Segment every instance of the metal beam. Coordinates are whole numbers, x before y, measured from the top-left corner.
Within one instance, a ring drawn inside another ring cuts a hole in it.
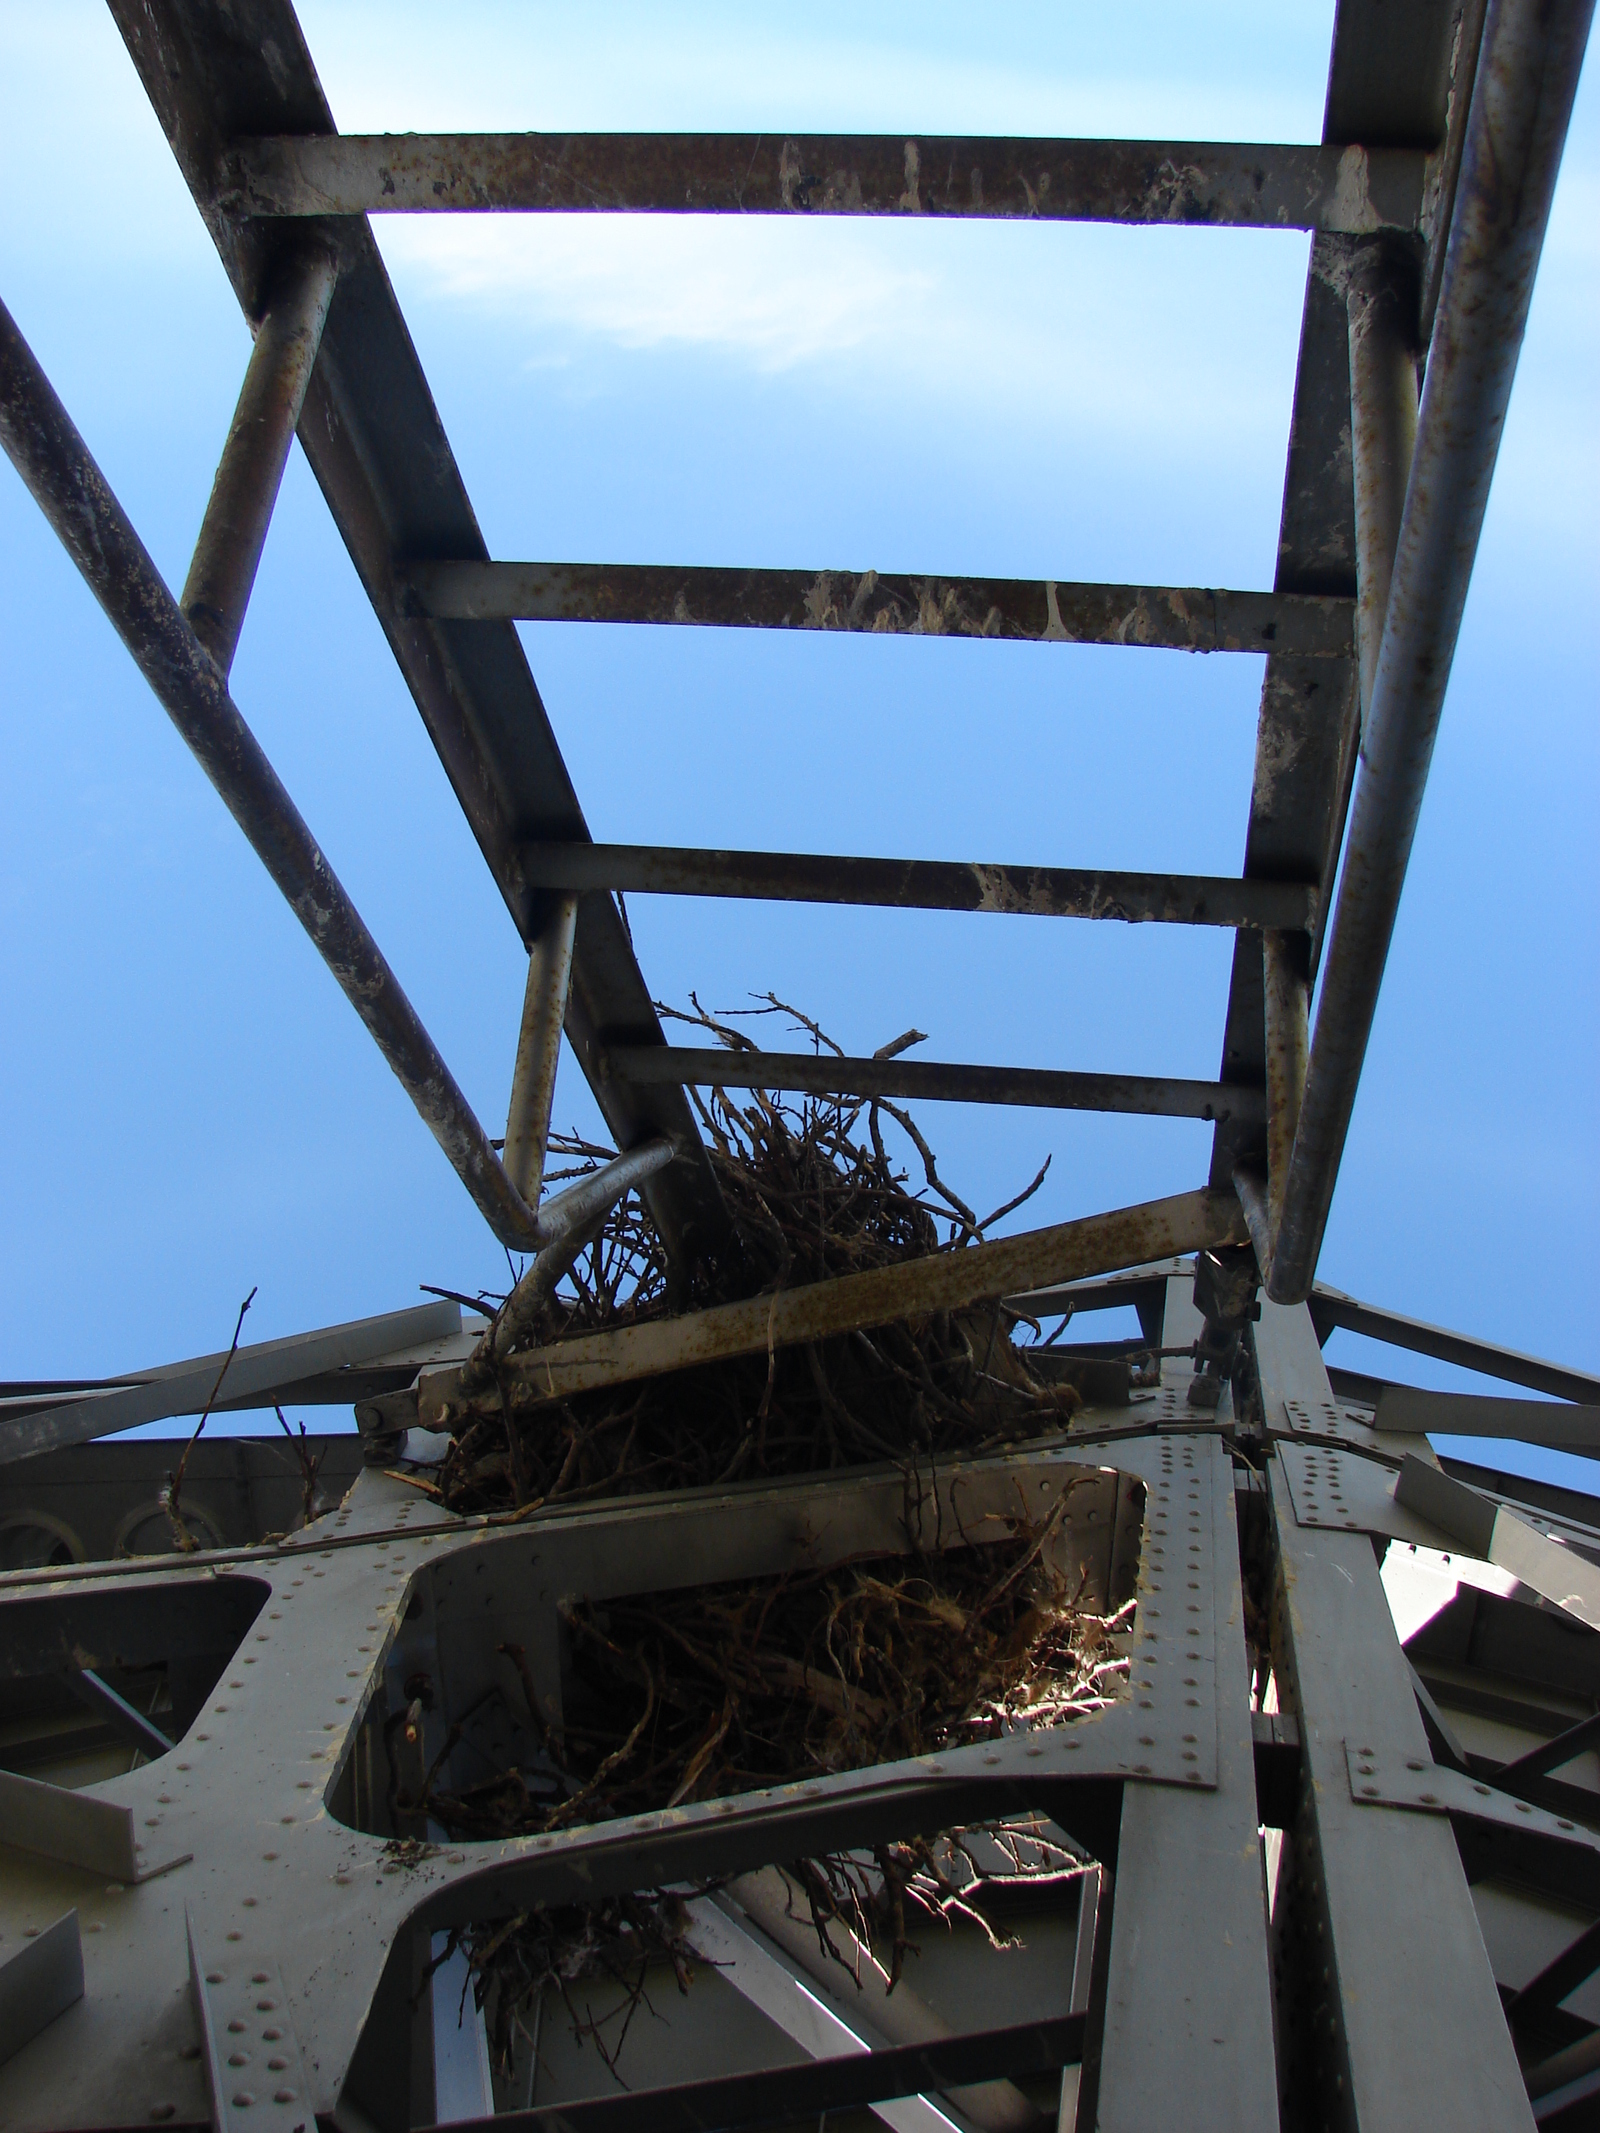
[[[1387,1384],[1379,1392],[1374,1414],[1374,1428],[1396,1434],[1443,1434],[1481,1436],[1539,1444],[1600,1457],[1600,1404],[1570,1405],[1564,1402],[1527,1400],[1431,1391]]]
[[[1600,1376],[1580,1371],[1359,1301],[1326,1284],[1316,1284],[1308,1304],[1319,1338],[1324,1344],[1334,1330],[1341,1329],[1547,1394],[1556,1399],[1578,1402],[1600,1402]]]
[[[518,837],[583,838],[588,829],[514,627],[439,623],[403,615],[393,580],[397,557],[486,555],[482,536],[378,250],[366,225],[354,218],[325,228],[340,250],[341,274],[298,430],[303,448],[464,813],[524,943],[534,940],[544,923],[544,901],[521,875],[514,850]],[[258,134],[332,135],[334,124],[290,0],[109,0],[110,10],[247,317],[259,319],[282,258],[302,241],[294,226],[241,219],[219,197],[219,162],[228,143]],[[607,898],[589,898],[579,915],[566,1031],[617,1146],[627,1148],[660,1133],[674,1137],[683,1155],[645,1189],[653,1218],[675,1266],[717,1246],[726,1233],[727,1215],[684,1092],[668,1086],[640,1092],[598,1074],[595,1051],[600,1037],[647,1044],[661,1032],[619,913]]]
[[[500,1359],[498,1380],[532,1398],[555,1399],[668,1371],[823,1338],[1145,1263],[1156,1257],[1242,1241],[1243,1225],[1235,1196],[1202,1190],[982,1243],[667,1318],[568,1339]],[[454,1418],[465,1372],[449,1369],[423,1375],[418,1387],[420,1423],[430,1428]]]
[[[1360,737],[1355,660],[1338,667],[1275,654],[1264,677],[1242,873],[1251,878],[1315,880],[1327,899],[1335,872]],[[1346,240],[1321,232],[1313,238],[1306,285],[1274,583],[1279,593],[1354,598],[1357,590],[1352,461]],[[1458,50],[1459,0],[1341,0],[1336,13],[1323,132],[1326,148],[1378,143],[1431,154],[1444,139],[1464,83],[1471,85],[1471,55]],[[1236,943],[1223,1044],[1221,1079],[1260,1085],[1265,1079],[1262,968],[1254,941]],[[1266,1176],[1266,1141],[1227,1122],[1216,1132],[1211,1179],[1225,1186],[1241,1157]],[[1311,929],[1309,969],[1314,978],[1321,950],[1322,916]]]
[[[1216,926],[1305,928],[1314,913],[1316,891],[1298,882],[990,864],[582,843],[524,843],[519,854],[526,880],[547,889],[581,893],[599,890],[675,895]]]
[[[987,2031],[688,2083],[455,2122],[457,2133],[705,2133],[708,2128],[756,2128],[788,2126],[906,2096],[968,2086],[1000,2077],[1025,2078],[1077,2062],[1082,2053],[1086,2016],[1066,2015]]]
[[[1282,1572],[1274,1603],[1273,1663],[1300,1722],[1303,1789],[1285,1842],[1272,1921],[1280,1950],[1279,2034],[1289,2081],[1284,2118],[1322,2117],[1337,2097],[1336,2122],[1361,2130],[1428,2124],[1449,2125],[1459,2133],[1506,2133],[1533,2123],[1468,1887],[1447,1820],[1352,1799],[1346,1746],[1404,1769],[1408,1761],[1439,1783],[1368,1535],[1298,1525],[1279,1454],[1268,1465],[1271,1516]],[[1316,1414],[1332,1397],[1308,1312],[1263,1302],[1255,1338],[1263,1416],[1269,1430],[1288,1433],[1290,1400]]]
[[[1413,841],[1595,0],[1491,0],[1474,91],[1383,635],[1362,742],[1362,761],[1327,955],[1282,1223],[1276,1240],[1268,1290],[1277,1302],[1300,1302],[1310,1293]]]
[[[525,1201],[536,1208],[539,1204],[562,1032],[569,997],[578,903],[574,895],[556,898],[544,928],[531,946],[503,1154],[506,1172]]]
[[[187,621],[4,305],[0,303],[0,441],[155,694],[280,890],[495,1235],[506,1245],[526,1248],[539,1242],[537,1218],[511,1184],[487,1136],[402,987],[228,692],[224,676]]]
[[[1416,228],[1422,209],[1424,158],[1406,150],[1180,142],[882,136],[519,133],[258,138],[232,143],[225,158],[221,204],[236,217],[487,211],[875,215],[1247,226],[1351,232]]]
[[[658,1078],[689,1086],[757,1089],[862,1098],[883,1097],[1206,1119],[1261,1115],[1262,1092],[1195,1080],[888,1059],[671,1047],[618,1049],[611,1055],[623,1076],[643,1086]]]
[[[405,597],[416,613],[443,619],[557,621],[802,630],[1164,648],[1196,652],[1280,652],[1311,657],[1348,658],[1352,647],[1352,609],[1347,600],[1226,590],[807,570],[752,570],[632,565],[424,561],[404,567]]]
[[[327,244],[314,238],[298,256],[286,262],[260,325],[179,604],[186,618],[224,676],[229,673],[281,481],[312,373],[337,278],[337,257]]]
[[[460,1331],[460,1306],[443,1301],[237,1349],[230,1360],[224,1351],[164,1367],[141,1378],[115,1380],[61,1394],[44,1387],[0,1387],[0,1463],[113,1434],[168,1417],[200,1412],[215,1391],[217,1408],[272,1404],[287,1397],[286,1388],[308,1378],[415,1349],[415,1369]],[[71,1396],[82,1389],[88,1398]]]

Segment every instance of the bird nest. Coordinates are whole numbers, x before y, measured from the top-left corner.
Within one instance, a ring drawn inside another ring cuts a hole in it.
[[[802,1474],[888,1461],[903,1465],[990,1452],[1064,1429],[1079,1396],[1014,1338],[1020,1314],[996,1304],[913,1319],[551,1401],[507,1375],[484,1369],[485,1395],[452,1424],[455,1440],[431,1487],[457,1513],[529,1511],[548,1504]],[[495,1314],[483,1353],[507,1353],[883,1267],[974,1244],[1040,1188],[1049,1160],[1026,1189],[982,1219],[940,1177],[933,1152],[909,1112],[885,1099],[801,1098],[715,1088],[696,1099],[731,1228],[725,1248],[687,1272],[687,1290],[669,1290],[665,1255],[643,1205],[626,1195],[510,1349],[498,1330],[505,1299],[459,1298]],[[575,1159],[554,1177],[587,1176],[613,1154],[574,1136],[552,1136],[551,1151]],[[689,1020],[735,1051],[756,1049],[746,1034],[695,1006]],[[810,1019],[774,1000],[762,1011],[791,1013],[822,1048],[840,1051]],[[919,1187],[889,1145],[897,1130],[922,1165]],[[920,1036],[911,1031],[881,1052],[890,1056]]]

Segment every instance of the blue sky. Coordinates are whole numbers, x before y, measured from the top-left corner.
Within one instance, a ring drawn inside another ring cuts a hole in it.
[[[831,223],[416,218],[375,227],[493,553],[539,559],[763,563],[1261,586],[1271,583],[1307,242],[1293,233]],[[6,1376],[113,1372],[222,1345],[252,1284],[251,1339],[408,1304],[420,1282],[497,1285],[505,1261],[9,469],[1,470],[0,975],[7,1007],[0,1331]],[[1590,67],[1568,152],[1414,859],[1321,1271],[1354,1294],[1600,1369],[1590,1270],[1597,1258],[1597,552],[1600,99]],[[597,837],[1234,873],[1243,848],[1260,664],[1147,652],[532,626],[526,647]],[[1332,8],[1014,7],[1001,25],[954,7],[807,10],[803,37],[777,7],[315,6],[300,15],[342,128],[764,127],[1315,139]],[[0,289],[169,579],[180,584],[249,346],[240,314],[107,14],[77,0],[42,8],[0,3]],[[492,1132],[502,1127],[521,986],[520,948],[296,449],[238,655],[233,690]],[[936,1057],[1214,1076],[1230,943],[1202,931],[636,900],[629,915],[657,994],[730,1005],[771,986],[865,1051],[916,1022]],[[1203,1125],[926,1107],[921,1122],[966,1198],[993,1206],[1055,1156],[1027,1219],[1054,1220],[1197,1183],[1210,1151]],[[594,1119],[570,1060],[557,1093],[558,1122]],[[1339,1335],[1330,1355],[1365,1368],[1381,1353]]]

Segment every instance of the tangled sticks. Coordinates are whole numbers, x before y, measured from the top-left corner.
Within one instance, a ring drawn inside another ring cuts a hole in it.
[[[1042,1524],[1014,1517],[1009,1539],[730,1584],[572,1605],[562,1611],[572,1650],[559,1726],[545,1716],[516,1648],[500,1648],[541,1748],[528,1764],[454,1792],[434,1783],[446,1755],[437,1757],[418,1794],[395,1799],[401,1810],[423,1811],[457,1840],[540,1833],[917,1755],[1089,1716],[1111,1701],[1125,1678],[1130,1605],[1108,1616],[1080,1607],[1053,1545],[1069,1504],[1070,1483]],[[773,1881],[781,1912],[808,1923],[825,1958],[854,1972],[876,1966],[892,1992],[911,1951],[908,1916],[975,1918],[999,1947],[982,1909],[998,1840],[1005,1883],[1035,1883],[1077,1873],[1080,1862],[1054,1842],[990,1833],[980,1854],[960,1831],[801,1861],[732,1883],[728,1894],[772,1932]],[[561,1996],[575,2032],[614,2059],[652,1966],[668,1965],[682,1991],[693,1973],[693,1891],[644,1890],[591,1903],[531,1911],[464,1935],[481,2005],[487,2007],[501,2063],[509,2069],[514,2027],[551,1987]],[[597,2014],[573,1990],[608,1978],[616,1989]],[[621,2025],[607,2052],[605,2026]]]
[[[953,1312],[680,1371],[555,1402],[536,1400],[499,1367],[516,1350],[668,1315],[666,1264],[642,1208],[631,1196],[614,1207],[571,1265],[562,1291],[553,1275],[526,1283],[500,1310],[474,1361],[482,1395],[461,1417],[437,1484],[443,1501],[456,1512],[504,1511],[646,1490],[670,1490],[888,1461],[901,1464],[983,1452],[1062,1428],[1078,1400],[1067,1385],[1042,1379],[1010,1337],[1018,1319],[999,1305]],[[741,1103],[719,1088],[698,1104],[732,1224],[733,1245],[716,1264],[697,1268],[673,1309],[701,1309],[914,1259],[973,1242],[1037,1191],[1045,1175],[983,1221],[940,1179],[932,1152],[909,1114],[883,1099],[817,1098],[791,1102],[758,1090]],[[923,1162],[926,1184],[914,1193],[884,1147],[884,1114],[904,1131]],[[733,1049],[756,1049],[744,1033],[705,1014],[696,1001],[691,1021]],[[591,1169],[610,1152],[557,1136],[551,1145]],[[837,1053],[816,1025],[775,1000],[765,1012],[788,1012]],[[904,1049],[915,1031],[883,1051]]]

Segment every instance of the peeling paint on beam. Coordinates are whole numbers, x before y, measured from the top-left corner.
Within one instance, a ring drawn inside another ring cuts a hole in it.
[[[938,137],[520,133],[279,136],[236,141],[224,157],[219,206],[241,218],[461,211],[719,213],[927,216],[1262,227],[1360,234],[1419,226],[1426,157],[1405,148]]]
[[[533,1398],[557,1399],[696,1365],[751,1354],[941,1311],[962,1309],[1027,1290],[1146,1264],[1153,1259],[1245,1241],[1243,1219],[1234,1195],[1201,1190],[1030,1232],[686,1314],[562,1341],[503,1360],[502,1382]],[[419,1419],[427,1428],[447,1424],[459,1416],[460,1371],[425,1372],[419,1382]]]
[[[398,599],[406,612],[437,619],[563,621],[803,630],[956,637],[1341,658],[1352,656],[1352,603],[1344,599],[1208,589],[814,571],[466,561],[420,562],[401,567]]]
[[[724,897],[861,906],[1219,926],[1306,929],[1314,916],[1315,891],[1302,883],[988,864],[578,843],[529,843],[518,848],[523,874],[530,886],[551,889]]]
[[[628,1082],[641,1086],[667,1081],[699,1087],[745,1088],[852,1097],[885,1097],[1215,1120],[1233,1117],[1255,1125],[1265,1116],[1263,1091],[1199,1080],[908,1060],[733,1051],[714,1047],[632,1046],[608,1048],[607,1057]]]

